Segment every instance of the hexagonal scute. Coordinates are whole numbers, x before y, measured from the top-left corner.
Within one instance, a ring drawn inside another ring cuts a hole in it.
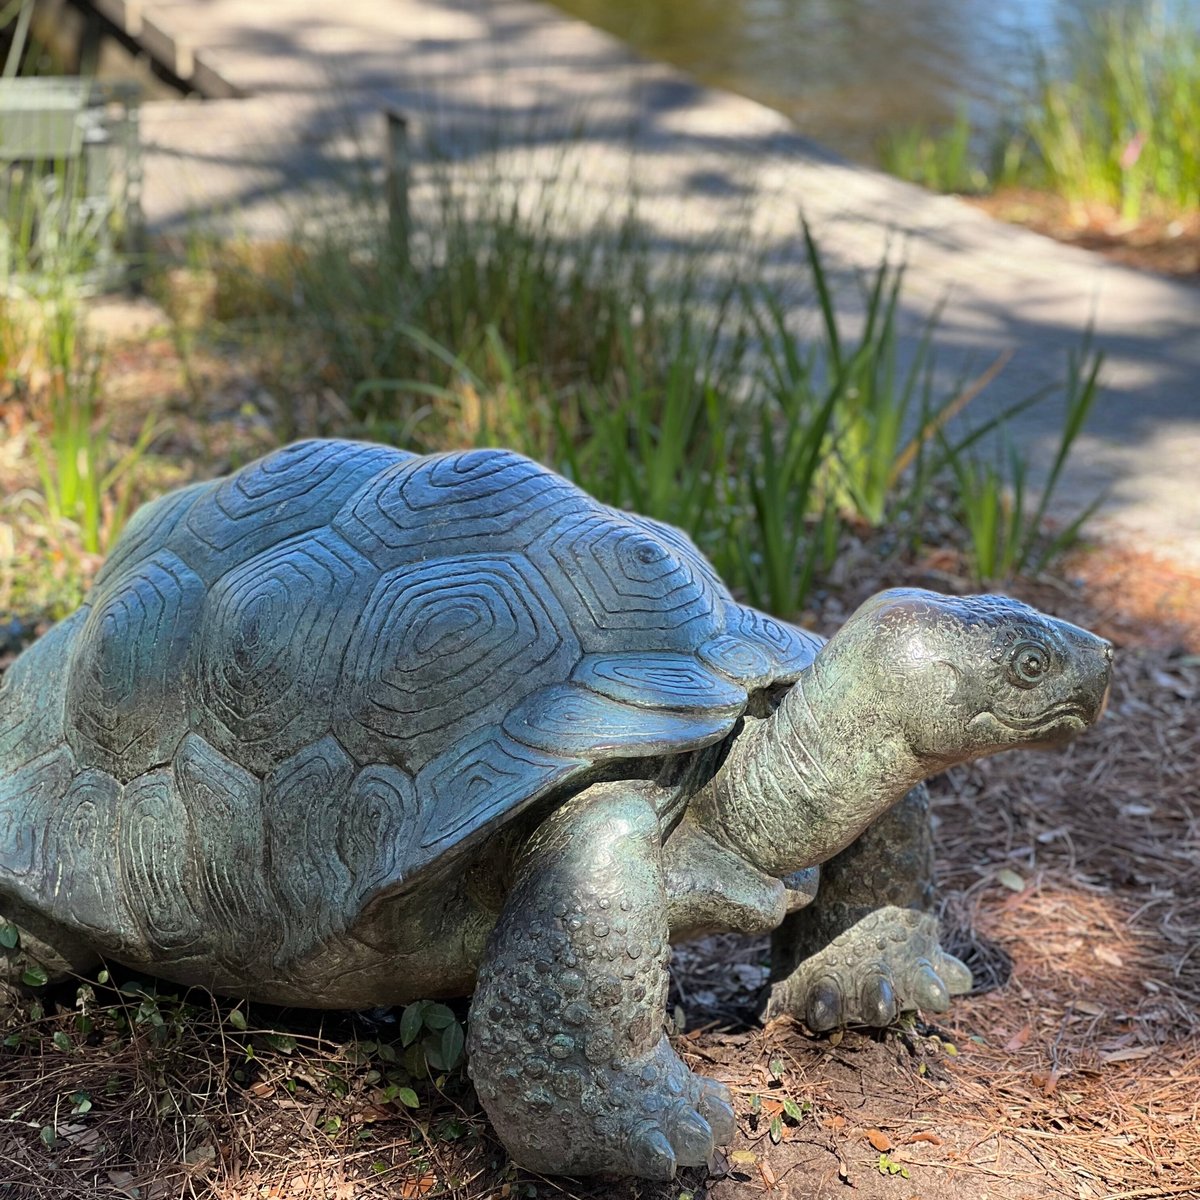
[[[420,807],[420,827],[402,869],[410,880],[445,854],[463,851],[543,795],[591,766],[589,759],[550,754],[522,744],[498,729],[480,729],[453,745],[426,766],[416,779],[416,792]]]
[[[423,560],[434,546],[438,557],[503,553],[521,550],[550,523],[560,517],[564,505],[595,503],[563,478],[539,464],[508,450],[478,450],[431,456],[402,463],[373,479],[333,518],[332,526],[385,570]]]
[[[361,760],[394,762],[412,774],[468,733],[496,724],[513,703],[539,686],[565,679],[581,655],[569,617],[523,558],[515,556],[442,559],[395,569],[382,577],[368,601],[346,657],[335,723],[336,736]]]
[[[175,554],[162,550],[129,569],[102,594],[102,603],[92,609],[75,642],[67,688],[67,735],[83,767],[99,767],[124,782],[168,761],[187,731],[186,689],[181,686],[184,664],[205,600],[204,584]]]
[[[199,633],[193,646],[186,677],[196,703],[195,726],[213,745],[251,771],[264,775],[281,761],[329,732],[333,721],[333,704],[347,647],[364,602],[379,574],[372,564],[335,533],[323,529],[263,551],[221,578],[211,589]]]
[[[266,548],[327,525],[332,517],[363,484],[382,471],[414,457],[406,452],[370,443],[315,440],[291,444],[229,476],[190,508],[185,521],[172,534],[169,545],[210,584]]]
[[[586,652],[608,652],[639,649],[690,651],[720,631],[724,623],[724,600],[690,558],[683,556],[646,526],[598,506],[593,513],[568,513],[529,547],[529,558],[572,615],[572,621]]]
[[[46,826],[44,857],[51,878],[64,881],[66,886],[48,888],[44,903],[47,914],[66,927],[80,931],[105,952],[124,959],[141,941],[139,930],[128,905],[127,889],[122,885],[119,866],[118,838],[121,785],[110,775],[100,770],[84,770],[76,774]]]
[[[269,887],[260,782],[195,734],[189,734],[175,756],[173,781],[187,818],[189,853],[199,868],[195,902],[203,923],[211,928],[210,938],[214,956],[235,975],[259,971],[269,964],[282,941],[280,906]]]
[[[148,964],[172,962],[199,955],[210,948],[217,934],[199,901],[199,865],[191,855],[190,819],[183,796],[175,784],[173,768],[152,771],[132,781],[123,789],[120,800],[118,852],[121,878],[140,934],[140,953],[136,956]]]
[[[298,752],[268,775],[263,785],[263,804],[268,842],[272,889],[281,901],[283,939],[275,950],[274,963],[278,967],[302,957],[332,935],[343,931],[356,915],[347,908],[354,882],[349,868],[338,853],[339,828],[356,766],[333,737],[328,736]]]
[[[45,902],[54,866],[47,858],[46,849],[51,827],[57,816],[61,803],[78,771],[78,765],[69,747],[62,744],[27,762],[16,770],[0,772],[0,871],[5,887],[35,909]]]

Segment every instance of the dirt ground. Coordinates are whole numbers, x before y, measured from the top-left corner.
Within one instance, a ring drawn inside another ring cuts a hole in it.
[[[1200,211],[1168,219],[1150,216],[1130,222],[1112,209],[1102,205],[1075,205],[1060,196],[1026,189],[1007,188],[987,196],[965,198],[993,217],[1028,227],[1057,240],[1093,250],[1126,265],[1179,278],[1200,285]]]
[[[419,1085],[419,1106],[411,1109],[386,1091],[396,1027],[253,1007],[235,1021],[230,1004],[199,996],[149,1002],[104,986],[59,988],[41,1007],[9,1018],[0,1050],[0,1200],[169,1200],[336,1200],[522,1197],[628,1200],[860,1197],[864,1200],[1147,1200],[1200,1196],[1200,691],[1200,578],[1137,553],[1110,547],[1080,553],[1053,576],[1020,582],[1011,589],[1040,606],[1112,637],[1119,649],[1114,695],[1100,727],[1063,753],[1014,754],[956,770],[934,785],[946,946],[972,964],[982,988],[943,1016],[896,1031],[815,1037],[787,1018],[763,1027],[754,1019],[765,973],[766,945],[724,937],[676,950],[672,1001],[680,1051],[695,1069],[729,1082],[738,1104],[738,1138],[704,1170],[687,1170],[670,1186],[606,1180],[548,1180],[514,1169],[492,1136],[461,1071]],[[251,382],[208,379],[201,361],[190,384],[164,378],[158,386],[176,396],[170,436],[178,478],[264,440]],[[844,564],[837,589],[817,596],[810,620],[823,629],[835,628],[862,596],[885,584],[916,583],[951,591],[968,588],[960,557],[952,548],[883,566],[868,547]],[[188,421],[188,395],[205,390],[226,398],[207,421]],[[0,456],[5,495],[22,476],[11,413],[7,457]],[[1,669],[21,638],[0,647]]]

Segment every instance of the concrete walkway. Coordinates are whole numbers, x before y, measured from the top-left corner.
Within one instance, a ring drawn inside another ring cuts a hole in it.
[[[1105,523],[1176,557],[1200,566],[1200,289],[1168,282],[993,221],[953,198],[939,197],[840,160],[798,135],[782,116],[744,98],[700,87],[670,68],[642,62],[607,35],[528,0],[117,0],[93,2],[211,96],[241,97],[145,106],[146,210],[152,227],[179,229],[214,213],[250,235],[279,234],[292,208],[321,195],[321,182],[344,178],[364,150],[370,158],[382,143],[381,109],[391,104],[408,113],[422,132],[454,146],[460,158],[523,181],[577,176],[570,216],[581,224],[624,205],[633,186],[643,219],[665,247],[700,248],[750,232],[779,281],[801,281],[800,213],[808,219],[825,254],[840,271],[873,267],[888,246],[908,261],[904,317],[913,336],[936,304],[947,303],[936,342],[947,373],[969,360],[979,372],[1005,349],[1015,356],[980,403],[1004,404],[1062,376],[1066,354],[1092,320],[1106,354],[1107,391],[1078,450],[1062,499],[1067,510],[1109,487]],[[1053,452],[1060,412],[1052,402],[1027,413],[1012,432],[1043,466]],[[797,285],[797,322],[803,322],[806,302]]]

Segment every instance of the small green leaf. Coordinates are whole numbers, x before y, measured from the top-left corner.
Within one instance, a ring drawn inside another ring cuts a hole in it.
[[[60,1029],[53,1034],[52,1040],[54,1045],[61,1051],[65,1053],[71,1052],[73,1048],[73,1044],[67,1034]]]
[[[750,1106],[751,1112],[756,1113],[761,1112],[762,1100],[761,1095],[756,1094],[752,1096]]]
[[[420,1105],[420,1101],[416,1093],[412,1088],[406,1087],[401,1087],[396,1090],[395,1098],[408,1108],[417,1109]]]
[[[400,1024],[400,1038],[402,1045],[406,1047],[411,1045],[419,1035],[424,1023],[424,1002],[417,1002],[407,1006],[403,1012]]]
[[[19,932],[16,926],[9,923],[0,924],[0,947],[7,949],[15,949],[19,943]]]
[[[323,1123],[323,1131],[330,1136],[334,1135],[341,1129],[342,1121],[338,1115],[332,1115]]]
[[[45,1126],[40,1129],[39,1137],[42,1143],[48,1148],[53,1148],[57,1141],[57,1134],[53,1127],[49,1126]]]
[[[25,970],[22,974],[21,978],[23,983],[30,987],[41,987],[46,985],[48,981],[48,976],[45,970],[41,966],[35,965]]]
[[[72,1094],[70,1098],[74,1106],[72,1110],[74,1114],[82,1115],[90,1111],[92,1107],[92,1101],[86,1092],[78,1091]]]
[[[283,1054],[292,1054],[296,1048],[296,1043],[294,1038],[288,1035],[274,1034],[268,1034],[266,1040],[269,1046]]]
[[[444,1069],[449,1070],[456,1066],[462,1055],[465,1043],[463,1028],[456,1021],[444,1029],[441,1041],[441,1047]]]
[[[443,1071],[449,1069],[442,1053],[442,1039],[437,1033],[429,1033],[422,1039],[421,1048],[427,1065],[437,1071]]]
[[[784,1113],[791,1119],[798,1122],[802,1120],[804,1115],[804,1109],[791,1098],[786,1098],[782,1101]]]
[[[1013,869],[1003,868],[997,874],[996,878],[1004,887],[1014,892],[1019,893],[1025,889],[1026,883],[1025,879]]]
[[[769,1128],[769,1135],[772,1142],[777,1144],[782,1140],[783,1132],[783,1125],[780,1116],[777,1115],[772,1118]]]
[[[444,1030],[457,1022],[452,1010],[445,1005],[434,1003],[426,1005],[423,1016],[423,1021],[426,1027],[433,1031]]]
[[[247,1023],[245,1015],[240,1008],[235,1008],[228,1013],[227,1019],[229,1024],[239,1031],[245,1031],[247,1028]]]
[[[377,1161],[372,1163],[371,1169],[375,1174],[380,1175],[385,1174],[389,1168],[387,1163],[381,1161]]]
[[[772,1076],[776,1079],[780,1079],[784,1072],[784,1064],[782,1059],[775,1057],[769,1061],[769,1069]]]
[[[110,981],[110,972],[106,969],[102,969],[97,976],[97,982],[102,985],[107,985]]]

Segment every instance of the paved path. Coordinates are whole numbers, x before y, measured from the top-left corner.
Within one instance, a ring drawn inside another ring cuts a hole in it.
[[[223,213],[227,223],[253,234],[281,231],[284,211],[351,169],[348,160],[381,144],[383,106],[398,105],[429,135],[448,137],[462,156],[526,181],[579,175],[569,216],[582,223],[623,204],[633,184],[643,217],[664,246],[703,247],[747,229],[768,252],[768,270],[785,283],[802,278],[799,215],[803,210],[828,258],[840,269],[872,267],[889,244],[908,260],[905,319],[912,332],[936,304],[947,301],[937,343],[948,372],[968,357],[980,370],[1005,348],[1016,353],[985,401],[1000,404],[1061,376],[1066,353],[1092,319],[1107,355],[1107,390],[1074,462],[1064,499],[1068,507],[1109,486],[1108,523],[1200,566],[1200,290],[1140,274],[992,220],[953,198],[939,197],[838,159],[795,133],[784,117],[743,98],[701,87],[667,67],[642,62],[605,34],[525,0],[95,0],[108,15],[136,29],[211,95],[243,98],[146,105],[143,122],[147,153],[146,207],[152,227],[184,227],[199,213]],[[1039,463],[1049,460],[1060,414],[1051,403],[1023,417],[1013,432]],[[803,322],[807,304],[797,287],[797,322]]]

